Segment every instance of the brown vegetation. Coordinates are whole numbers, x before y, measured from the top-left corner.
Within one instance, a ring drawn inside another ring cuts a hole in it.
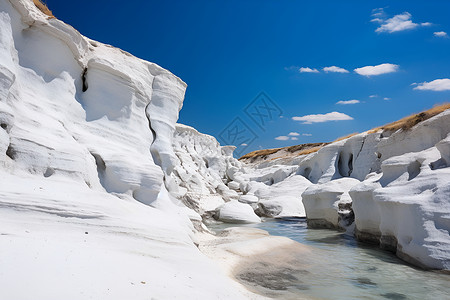
[[[288,147],[284,148],[289,152],[292,153],[299,151],[306,151],[310,149],[318,147],[322,147],[326,145],[328,143],[309,143],[305,144],[296,145]]]
[[[370,134],[379,130],[388,131],[394,132],[400,129],[404,130],[408,130],[410,129],[419,123],[437,115],[438,114],[450,108],[450,103],[446,103],[444,104],[435,106],[430,109],[417,114],[412,115],[399,120],[371,130],[369,132]]]
[[[239,158],[239,160],[246,159],[251,159],[252,162],[259,158],[264,159],[268,156],[272,154],[276,153],[281,150],[284,150],[291,153],[295,153],[297,155],[303,155],[315,152],[321,148],[330,143],[308,143],[306,144],[295,145],[289,147],[269,149],[257,150],[249,153]],[[276,159],[276,157],[272,159]]]
[[[321,148],[330,143],[324,143],[320,146],[318,146],[306,149],[303,150],[296,154],[298,155],[296,156],[305,155],[319,151]]]
[[[238,159],[244,159],[256,157],[265,157],[269,155],[277,152],[283,148],[275,148],[273,149],[268,149],[258,150],[248,153]]]
[[[34,3],[37,8],[43,13],[51,18],[54,18],[54,16],[50,9],[48,8],[46,4],[45,4],[39,0],[33,0]]]

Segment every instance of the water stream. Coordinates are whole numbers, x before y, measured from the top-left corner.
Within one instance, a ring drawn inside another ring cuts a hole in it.
[[[308,229],[305,220],[299,219],[276,220],[270,219],[258,224],[240,225],[242,226],[259,228],[267,231],[272,235],[285,236],[304,244],[319,248],[320,256],[309,258],[307,261],[311,266],[301,274],[294,274],[294,280],[299,282],[290,284],[286,287],[290,292],[311,297],[315,299],[429,299],[443,300],[450,299],[450,275],[434,272],[421,270],[407,264],[399,259],[393,254],[368,245],[357,242],[354,238],[337,231],[316,229]],[[227,224],[211,225],[212,230],[217,231],[233,225]]]

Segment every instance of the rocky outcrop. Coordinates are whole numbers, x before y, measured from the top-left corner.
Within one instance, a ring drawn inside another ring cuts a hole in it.
[[[353,223],[352,201],[348,193],[349,189],[360,182],[356,179],[352,178],[340,178],[326,183],[313,185],[307,188],[302,195],[302,199],[307,215],[307,222],[309,227],[316,228],[323,228],[340,229],[344,230]]]
[[[236,191],[240,188],[233,185],[233,180],[229,177],[242,168],[241,163],[232,156],[234,147],[230,146],[220,146],[215,137],[200,133],[193,128],[185,125],[177,124],[173,137],[172,144],[172,148],[175,154],[175,159],[172,167],[173,171],[170,175],[166,176],[166,183],[170,192],[175,196],[180,199],[189,207],[193,208],[202,215],[206,212],[213,211],[219,206],[231,200],[236,200],[240,197]]]
[[[250,205],[236,201],[235,199],[224,204],[217,208],[214,217],[218,220],[229,223],[258,223],[262,221],[255,213]]]

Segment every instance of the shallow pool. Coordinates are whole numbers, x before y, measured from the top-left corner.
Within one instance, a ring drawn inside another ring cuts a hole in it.
[[[393,254],[365,244],[359,243],[353,238],[342,233],[330,230],[308,229],[306,225],[306,220],[300,219],[293,219],[275,220],[271,219],[259,224],[249,224],[240,226],[259,228],[268,231],[271,235],[285,236],[297,241],[320,249],[320,256],[308,259],[309,266],[306,271],[291,276],[296,283],[291,282],[287,289],[292,293],[297,293],[319,299],[430,299],[442,300],[450,299],[450,275],[421,270],[404,263]],[[237,225],[223,224],[211,225],[212,230],[216,231]]]

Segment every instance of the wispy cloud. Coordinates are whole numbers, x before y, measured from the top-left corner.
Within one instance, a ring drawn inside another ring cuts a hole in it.
[[[312,136],[312,134],[308,133],[303,133],[302,136]]]
[[[290,66],[288,67],[284,67],[284,70],[287,71],[296,71],[296,73],[299,69],[299,67],[297,66]]]
[[[367,66],[359,68],[354,69],[355,72],[360,75],[367,76],[373,76],[390,73],[395,72],[398,70],[399,66],[395,64],[385,63],[382,64],[374,66]]]
[[[440,32],[434,32],[433,35],[437,37],[448,37],[448,34],[447,33],[443,31],[438,31]]]
[[[380,97],[381,98],[379,95],[375,94],[374,95],[370,95],[369,98],[379,98]],[[382,99],[388,101],[386,100],[391,100],[391,98],[386,97],[382,97]]]
[[[354,99],[353,100],[349,100],[339,101],[335,104],[342,105],[348,105],[361,103],[359,102],[361,101]]]
[[[415,87],[414,86],[414,90],[421,90],[440,91],[446,91],[450,90],[450,79],[446,78],[442,79],[437,79],[430,82],[426,82],[420,83]]]
[[[300,134],[296,132],[291,132],[287,135],[292,136],[299,136]]]
[[[297,116],[291,118],[295,121],[301,121],[303,125],[304,124],[320,123],[324,122],[335,121],[349,120],[353,120],[353,118],[343,113],[337,112],[329,112],[331,113],[321,114],[317,114],[307,115],[299,117]]]
[[[405,12],[398,14],[391,18],[386,18],[386,14],[383,8],[379,8],[372,10],[372,17],[371,22],[379,23],[381,25],[374,31],[379,32],[385,32],[392,33],[401,31],[410,30],[419,27],[427,27],[433,24],[429,22],[415,23],[412,20],[412,16],[409,12]]]
[[[381,20],[385,19],[386,13],[385,15],[384,8],[375,8],[374,10],[373,8],[371,15],[373,19],[370,21],[376,22],[377,20]]]
[[[301,67],[299,70],[300,73],[319,73],[319,71],[318,70],[314,68],[312,69],[308,67]]]
[[[298,138],[296,137],[291,137],[291,140],[298,140]]]
[[[370,20],[372,21],[370,22],[383,23],[384,20],[380,18],[374,18]]]
[[[323,71],[327,73],[329,72],[340,73],[349,73],[349,71],[343,68],[342,68],[335,66],[331,66],[327,67],[325,67],[324,66]]]
[[[291,138],[287,136],[277,136],[279,137],[275,137],[275,140],[284,141],[288,140]]]

